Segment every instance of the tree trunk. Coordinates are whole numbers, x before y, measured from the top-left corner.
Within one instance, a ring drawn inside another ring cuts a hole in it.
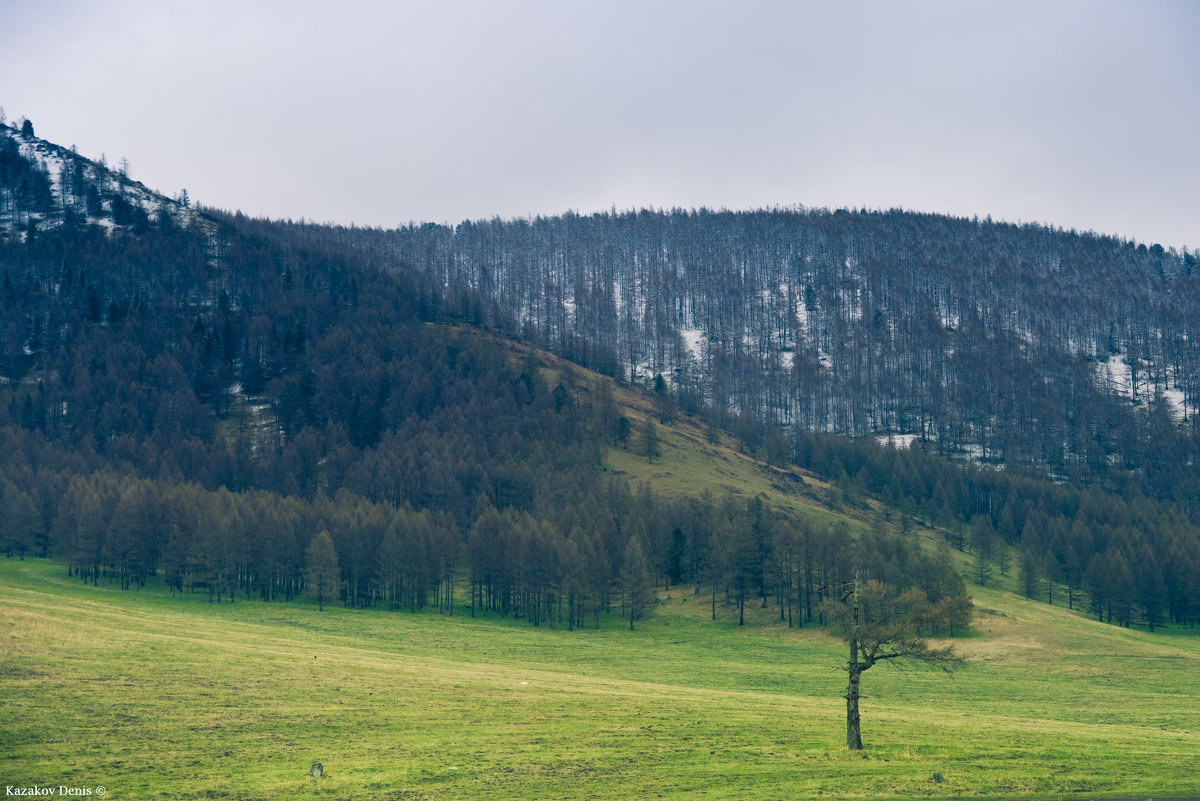
[[[850,641],[850,659],[847,666],[849,678],[846,697],[847,703],[847,747],[851,750],[862,750],[859,704],[859,697],[860,679],[863,668],[858,659],[858,640],[853,638]]]

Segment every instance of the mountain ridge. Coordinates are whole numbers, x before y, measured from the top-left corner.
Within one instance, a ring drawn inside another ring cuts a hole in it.
[[[389,231],[302,225],[295,228],[314,241],[334,242],[420,273],[441,286],[468,286],[516,318],[508,330],[604,373],[645,383],[658,376],[716,409],[802,429],[848,434],[898,434],[924,440],[941,452],[1118,486],[1145,470],[1156,454],[1146,445],[1157,429],[1170,428],[1193,441],[1200,390],[1200,314],[1196,254],[1059,229],[897,212],[711,211],[564,215],[530,220],[466,222],[456,227],[422,224]]]

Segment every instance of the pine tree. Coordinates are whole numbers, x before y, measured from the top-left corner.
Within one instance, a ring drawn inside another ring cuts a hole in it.
[[[655,601],[655,583],[649,569],[644,550],[639,537],[635,535],[629,538],[623,557],[621,571],[621,583],[629,616],[630,630],[634,629],[634,620],[643,616],[646,610]]]
[[[1021,586],[1025,599],[1029,600],[1037,594],[1040,588],[1041,580],[1037,562],[1031,551],[1026,548],[1020,552],[1020,564]]]
[[[311,541],[305,554],[307,591],[310,596],[316,598],[321,612],[327,598],[335,597],[340,589],[341,575],[336,549],[329,532],[323,529]]]
[[[660,455],[659,439],[656,425],[651,417],[647,417],[641,432],[641,437],[639,445],[639,453],[647,458],[648,463],[653,463],[654,458]]]
[[[975,556],[974,576],[980,586],[986,586],[991,577],[991,570],[990,559],[996,534],[987,515],[978,514],[972,518],[970,526],[971,543]]]

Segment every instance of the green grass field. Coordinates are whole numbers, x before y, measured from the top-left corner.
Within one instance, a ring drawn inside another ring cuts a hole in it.
[[[132,592],[79,584],[55,563],[0,559],[0,786],[104,786],[111,799],[252,799],[763,798],[1200,796],[1200,637],[1187,632],[1145,633],[1101,625],[1059,608],[1024,602],[1005,592],[979,591],[976,631],[956,643],[968,662],[953,675],[875,669],[864,675],[864,753],[845,750],[840,646],[819,632],[790,630],[772,621],[774,609],[740,629],[732,613],[712,624],[707,599],[680,587],[632,634],[614,619],[600,630],[565,632],[513,621],[257,603],[209,605],[206,596],[174,597],[153,588]],[[327,773],[319,782],[306,774],[317,760]]]

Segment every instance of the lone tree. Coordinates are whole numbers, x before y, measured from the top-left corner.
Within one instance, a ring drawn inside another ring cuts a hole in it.
[[[651,417],[647,416],[643,427],[641,431],[641,437],[639,445],[639,453],[647,458],[648,463],[653,463],[653,459],[660,454],[659,438],[656,425]]]
[[[823,611],[832,628],[849,644],[849,657],[845,667],[848,673],[847,704],[847,747],[852,750],[862,750],[859,702],[861,674],[877,664],[887,662],[898,668],[909,661],[927,664],[949,670],[960,661],[949,647],[932,647],[922,633],[949,626],[951,611],[962,605],[946,603],[931,604],[924,591],[915,587],[899,593],[892,586],[871,580],[864,583],[856,573],[854,581],[846,585],[840,598],[826,601]]]
[[[323,611],[324,602],[327,598],[336,597],[341,585],[341,572],[335,547],[331,537],[327,530],[322,530],[312,540],[306,551],[306,570],[307,592],[318,600],[319,611]]]

